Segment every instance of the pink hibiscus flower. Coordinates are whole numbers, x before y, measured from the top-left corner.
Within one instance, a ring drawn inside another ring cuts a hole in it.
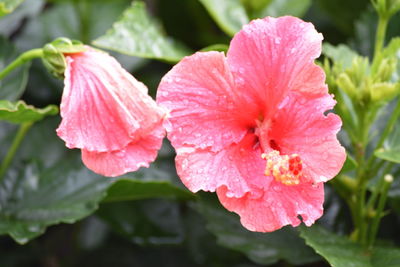
[[[57,134],[65,141],[68,148],[79,148],[82,152],[82,160],[87,167],[97,173],[107,176],[118,176],[130,171],[134,171],[143,166],[147,167],[156,157],[165,133],[162,124],[164,112],[148,94],[146,86],[124,70],[114,58],[105,53],[87,47],[86,51],[79,53],[66,55],[67,66],[65,72],[64,89],[60,108],[62,120],[57,130]]]
[[[176,163],[178,174],[185,185],[193,192],[200,190],[216,191],[220,201],[229,210],[239,214],[243,225],[250,230],[264,232],[273,231],[289,224],[296,226],[300,223],[299,214],[305,224],[309,226],[322,215],[324,198],[323,183],[335,176],[341,168],[345,159],[345,152],[335,136],[341,127],[341,119],[333,113],[323,114],[334,106],[336,101],[328,93],[323,70],[313,62],[320,55],[322,35],[316,32],[312,24],[293,17],[285,17],[254,20],[235,35],[231,42],[227,56],[219,52],[199,52],[182,60],[161,80],[156,101],[170,111],[167,125],[168,137],[177,152]]]

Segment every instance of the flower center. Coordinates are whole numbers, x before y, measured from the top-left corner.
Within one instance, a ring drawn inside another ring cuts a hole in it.
[[[274,176],[275,180],[280,182],[286,185],[297,185],[300,183],[300,179],[302,175],[302,162],[298,154],[284,155],[280,155],[279,151],[275,150],[270,151],[272,152],[262,154],[261,157],[266,160],[266,168],[264,174],[267,176]]]

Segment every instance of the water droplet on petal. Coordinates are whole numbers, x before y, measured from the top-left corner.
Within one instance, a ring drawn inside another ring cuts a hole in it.
[[[258,199],[262,197],[263,195],[263,191],[261,190],[255,190],[251,191],[251,192],[249,196],[252,199]]]
[[[182,167],[183,169],[187,168],[188,164],[188,160],[186,159],[185,158],[182,162]]]
[[[224,139],[226,139],[230,138],[230,134],[228,133],[224,133],[223,136]]]
[[[115,156],[121,158],[123,158],[125,155],[125,150],[123,149],[115,153]]]
[[[235,80],[235,83],[238,85],[244,85],[245,82],[243,78],[239,77],[238,76]]]
[[[283,189],[279,186],[273,186],[273,189],[277,192],[283,191],[281,190]]]
[[[306,103],[306,99],[302,97],[299,98],[299,103],[303,105]]]
[[[321,181],[325,182],[328,181],[328,178],[322,175],[319,177]]]
[[[235,194],[230,191],[229,190],[226,194],[226,196],[231,198],[235,196]]]
[[[279,109],[281,109],[287,105],[289,101],[289,97],[287,96],[279,103],[278,108]]]

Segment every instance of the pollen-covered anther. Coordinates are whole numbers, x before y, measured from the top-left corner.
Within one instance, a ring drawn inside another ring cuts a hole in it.
[[[274,150],[270,152],[262,154],[262,158],[266,160],[266,168],[264,174],[267,176],[274,176],[275,180],[280,182],[286,185],[296,185],[300,183],[300,179],[302,175],[302,162],[298,154],[284,155],[280,155],[279,151]]]

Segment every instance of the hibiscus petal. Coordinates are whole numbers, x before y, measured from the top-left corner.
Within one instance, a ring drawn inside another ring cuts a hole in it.
[[[90,49],[84,52],[66,56],[67,66],[65,73],[65,86],[60,107],[61,111],[62,121],[56,133],[64,140],[68,148],[80,148],[90,151],[100,152],[121,149],[134,140],[139,138],[160,121],[163,113],[147,93],[147,89],[144,85],[133,78],[129,73],[125,71],[115,59],[107,54]]]
[[[328,88],[325,82],[325,77],[326,79],[325,73],[321,67],[314,64],[312,64],[307,67],[302,69],[297,73],[297,77],[291,81],[289,87],[292,91],[301,92],[305,96],[310,95],[310,97],[315,97],[316,95],[320,95],[328,93]]]
[[[225,186],[230,196],[240,197],[249,192],[251,183],[257,186],[260,190],[264,187],[267,180],[264,174],[265,166],[265,162],[261,157],[261,150],[256,144],[256,138],[253,134],[248,134],[241,143],[232,145],[224,150],[218,152],[214,152],[209,149],[202,150],[202,149],[187,148],[179,149],[177,152],[176,162],[177,172],[182,181],[192,192],[196,192],[200,190],[209,191],[214,191],[221,186]]]
[[[313,185],[309,183],[296,186],[287,186],[279,182],[271,181],[269,188],[260,198],[253,198],[251,193],[239,198],[231,197],[228,195],[226,187],[222,187],[218,188],[217,193],[220,201],[225,208],[240,215],[242,225],[251,231],[266,232],[274,231],[286,225],[298,226],[301,222],[298,216],[302,216],[302,221],[308,226],[312,225],[323,213],[323,206],[324,196],[323,183]]]
[[[339,172],[342,167],[346,157],[345,151],[338,141],[336,136],[342,124],[340,118],[336,115],[330,112],[327,116],[323,115],[325,111],[330,109],[334,106],[335,102],[331,96],[327,95],[310,100],[298,94],[291,94],[283,107],[278,112],[271,127],[270,138],[274,140],[278,145],[283,154],[298,154],[302,160],[303,164],[303,172],[306,177],[310,178],[315,182],[319,182],[326,181],[332,178]]]
[[[129,144],[123,149],[110,152],[91,152],[82,149],[82,160],[87,167],[97,173],[106,176],[113,177],[121,175],[127,172],[135,171],[141,167],[148,167],[150,162],[154,161],[161,146],[165,131],[160,123],[155,129],[142,138]]]
[[[317,32],[312,24],[304,22],[297,18],[286,16],[287,17],[273,18],[269,17],[252,21],[236,34],[232,40],[227,55],[227,60],[239,87],[243,94],[250,96],[253,103],[267,103],[264,115],[269,117],[290,90],[298,90],[311,95],[327,93],[327,88],[324,84],[325,77],[321,69],[312,62],[321,54],[321,47],[322,35]]]
[[[243,112],[241,98],[235,88],[234,82],[223,53],[215,52],[199,52],[191,56],[186,57],[176,65],[164,77],[159,86],[157,94],[157,103],[167,108],[170,112],[167,128],[169,138],[176,149],[185,145],[193,145],[199,148],[211,147],[211,151],[217,151],[233,143],[238,143],[246,133],[249,126],[253,126],[257,107],[253,105],[246,107],[246,112]]]

